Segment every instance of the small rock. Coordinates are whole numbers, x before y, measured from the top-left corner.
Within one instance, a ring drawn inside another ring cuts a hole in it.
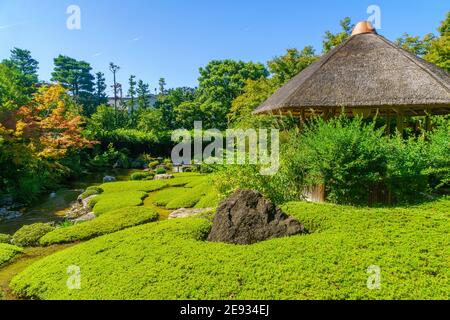
[[[305,232],[304,226],[294,218],[289,217],[279,208],[274,204],[264,198],[259,192],[251,190],[238,190],[230,197],[220,204],[214,219],[213,226],[207,241],[218,242],[224,242],[236,244],[251,244],[269,239],[294,235]]]
[[[171,213],[168,218],[169,219],[185,218],[190,217],[207,212],[212,210],[212,208],[205,208],[195,209],[189,208],[191,209],[181,208]]]
[[[83,222],[90,221],[96,218],[96,215],[92,212],[90,212],[72,221],[75,223],[75,224]]]
[[[174,177],[173,175],[169,174],[157,174],[159,175],[155,175],[154,180],[164,180],[173,179]]]
[[[105,183],[114,182],[117,180],[115,177],[111,176],[105,176],[103,179],[104,184]]]
[[[51,199],[56,198],[57,194],[55,192],[52,192],[52,194],[51,192],[49,196]]]

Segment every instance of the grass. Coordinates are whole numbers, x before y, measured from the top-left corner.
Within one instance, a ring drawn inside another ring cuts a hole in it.
[[[91,240],[45,258],[32,265],[13,279],[10,285],[16,294],[30,298],[47,299],[448,299],[450,290],[450,199],[442,200],[415,207],[388,209],[373,209],[303,203],[290,203],[284,206],[284,210],[304,223],[310,234],[270,240],[248,246],[242,246],[219,243],[209,243],[204,240],[211,226],[207,219],[193,218],[171,220],[143,225]],[[82,290],[67,290],[67,268],[70,264],[81,267]],[[376,290],[367,289],[368,267],[378,265],[381,269],[381,288]]]
[[[128,207],[107,213],[93,220],[64,228],[57,229],[47,234],[39,240],[41,245],[46,246],[56,244],[70,243],[73,242],[87,240],[100,236],[118,231],[138,225],[155,221],[158,219],[158,214],[154,211],[148,208],[140,207]]]
[[[6,264],[23,251],[22,249],[16,246],[2,243],[0,243],[0,267]]]

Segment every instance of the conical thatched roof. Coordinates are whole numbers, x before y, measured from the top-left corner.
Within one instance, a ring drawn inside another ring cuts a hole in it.
[[[343,109],[352,114],[376,112],[383,114],[394,112],[409,115],[422,115],[426,112],[434,114],[445,114],[450,113],[450,75],[445,71],[413,55],[379,35],[374,30],[366,29],[359,24],[353,35],[341,45],[304,70],[279,90],[254,112],[255,114],[264,113],[300,114],[305,115],[335,112],[339,112]]]

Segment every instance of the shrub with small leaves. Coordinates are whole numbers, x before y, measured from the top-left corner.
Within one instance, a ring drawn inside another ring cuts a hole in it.
[[[153,179],[154,175],[153,173],[147,172],[135,172],[130,176],[130,180],[134,181],[149,180]]]
[[[37,224],[28,225],[24,226],[15,233],[12,238],[12,244],[24,247],[31,246],[35,246],[39,244],[39,239],[48,233],[54,230],[56,228],[48,224],[42,223],[35,223]]]
[[[167,170],[163,168],[159,168],[156,170],[156,174],[166,174],[167,172]]]
[[[6,234],[0,234],[0,243],[9,243],[11,242],[11,238],[12,238],[10,235]]]

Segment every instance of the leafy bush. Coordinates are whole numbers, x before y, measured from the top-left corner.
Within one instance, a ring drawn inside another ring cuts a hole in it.
[[[90,186],[92,187],[88,187],[81,195],[82,199],[85,199],[91,196],[101,194],[103,191],[103,189],[99,187],[95,186]]]
[[[159,165],[159,161],[153,161],[149,163],[149,167],[153,169],[157,167]]]
[[[35,246],[39,244],[39,239],[46,234],[54,230],[56,228],[44,223],[37,223],[33,224],[24,226],[20,229],[13,235],[12,242],[13,244],[24,247],[31,246]]]
[[[156,174],[166,174],[167,172],[168,171],[164,168],[159,168],[157,169],[156,170]]]
[[[109,212],[93,220],[71,226],[61,229],[57,229],[47,234],[40,239],[40,244],[46,246],[56,244],[69,243],[77,241],[89,240],[90,239],[107,234],[112,233],[134,226],[158,220],[158,214],[151,209],[143,207],[127,207],[115,211]]]
[[[6,234],[0,234],[0,243],[4,243],[7,244],[11,243],[12,237],[10,235]]]
[[[135,181],[146,180],[150,180],[154,178],[154,174],[149,172],[135,172],[130,176],[130,180]]]
[[[325,204],[313,204],[302,202],[287,203],[282,209],[302,221],[311,234],[270,240],[247,246],[204,242],[211,225],[206,219],[193,218],[177,219],[143,225],[101,237],[72,247],[38,261],[14,277],[10,285],[16,295],[39,299],[118,299],[173,299],[300,300],[305,299],[332,300],[344,300],[391,299],[398,300],[419,299],[447,299],[450,288],[449,258],[447,253],[450,243],[448,232],[450,227],[449,198],[423,205],[406,208],[358,208]],[[66,285],[67,266],[75,264],[81,268],[84,280],[82,290],[69,290]],[[379,265],[382,271],[382,290],[367,290],[368,267],[372,265]]]
[[[237,188],[256,189],[277,203],[303,199],[304,192],[309,186],[325,185],[327,201],[344,204],[368,205],[372,194],[376,189],[391,194],[391,202],[399,204],[413,203],[424,199],[427,193],[449,184],[450,175],[449,144],[450,128],[449,121],[438,117],[435,130],[429,134],[405,139],[398,135],[391,137],[385,136],[383,128],[376,128],[376,121],[364,120],[360,118],[349,119],[341,115],[340,118],[328,120],[316,119],[309,124],[301,134],[294,131],[288,133],[281,146],[280,169],[275,176],[261,176],[259,165],[223,166],[214,174],[217,187],[221,194],[227,195]]]
[[[7,263],[23,251],[22,249],[16,246],[8,244],[2,243],[0,243],[0,267]]]

